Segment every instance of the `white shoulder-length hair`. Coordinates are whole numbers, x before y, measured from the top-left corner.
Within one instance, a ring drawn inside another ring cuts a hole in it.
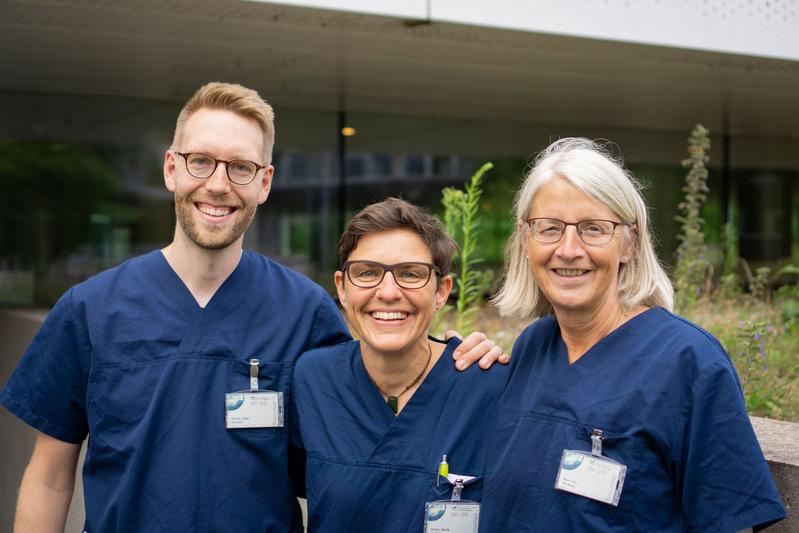
[[[552,313],[552,306],[539,288],[530,271],[526,256],[527,221],[532,202],[540,187],[556,178],[561,178],[604,205],[629,226],[622,226],[622,236],[632,247],[632,256],[627,263],[620,265],[617,296],[622,306],[628,309],[639,305],[663,307],[671,311],[673,307],[673,287],[655,253],[650,232],[647,208],[640,192],[640,184],[598,143],[584,138],[564,138],[553,143],[538,156],[514,201],[515,226],[506,248],[506,270],[502,285],[493,302],[503,316],[538,317]]]

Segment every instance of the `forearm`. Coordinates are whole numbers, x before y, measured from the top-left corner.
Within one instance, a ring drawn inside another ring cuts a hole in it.
[[[21,481],[14,528],[15,533],[38,533],[63,532],[74,488],[76,466],[81,445],[62,442],[43,434],[38,434],[32,458],[26,469]]]
[[[42,479],[30,472],[30,466],[21,483],[14,528],[15,533],[27,533],[31,532],[42,533],[60,533],[64,531],[65,523],[74,488],[74,473],[70,480],[52,480]]]

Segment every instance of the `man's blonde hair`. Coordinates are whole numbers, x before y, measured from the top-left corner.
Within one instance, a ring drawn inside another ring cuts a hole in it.
[[[264,149],[264,164],[271,164],[275,136],[274,125],[274,113],[272,107],[262,99],[256,91],[237,84],[218,82],[211,82],[200,87],[186,103],[178,116],[172,144],[172,149],[177,149],[186,121],[197,111],[204,108],[230,111],[243,117],[251,119],[258,123],[263,133]]]

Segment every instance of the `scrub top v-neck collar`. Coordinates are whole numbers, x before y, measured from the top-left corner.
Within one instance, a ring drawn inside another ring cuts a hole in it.
[[[413,419],[420,406],[425,406],[432,391],[445,383],[447,356],[454,348],[449,342],[432,368],[424,378],[401,411],[396,416],[392,412],[385,399],[377,388],[366,370],[360,350],[360,344],[356,349],[356,355],[353,359],[353,369],[358,389],[362,394],[370,409],[387,428],[399,420]]]
[[[201,352],[207,333],[213,329],[214,325],[222,322],[234,300],[236,295],[235,287],[242,285],[240,280],[250,269],[252,257],[244,250],[236,267],[215,292],[204,308],[199,305],[189,289],[168,262],[161,251],[152,252],[157,255],[153,274],[164,292],[175,303],[176,311],[184,315],[188,327],[180,348],[180,352]]]
[[[604,345],[615,342],[617,337],[626,335],[631,327],[635,331],[640,331],[642,325],[638,325],[639,321],[646,321],[656,307],[652,307],[634,316],[613,330],[588,349],[579,359],[572,363],[568,362],[568,350],[560,330],[560,326],[558,322],[558,331],[555,354],[556,359],[555,366],[562,372],[571,372],[577,374],[587,371],[594,371],[614,362],[612,356],[604,351]]]

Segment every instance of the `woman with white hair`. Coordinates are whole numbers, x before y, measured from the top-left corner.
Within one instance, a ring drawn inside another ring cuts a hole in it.
[[[481,531],[603,532],[608,531],[699,531],[728,532],[765,527],[786,515],[747,416],[736,371],[717,339],[672,312],[673,289],[655,254],[649,232],[647,210],[634,179],[600,145],[584,139],[562,139],[542,152],[517,195],[515,209],[517,224],[508,246],[507,276],[495,302],[502,314],[539,318],[520,335],[513,349],[511,378],[500,402],[489,438]]]

